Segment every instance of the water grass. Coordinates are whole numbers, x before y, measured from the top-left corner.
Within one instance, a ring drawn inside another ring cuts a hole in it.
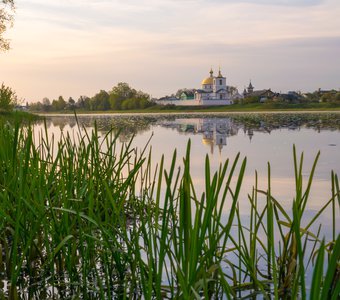
[[[80,128],[72,135],[65,133],[58,142],[47,136],[47,128],[39,134],[33,132],[30,126],[1,124],[0,132],[0,298],[21,299],[69,299],[73,298],[92,299],[232,299],[246,297],[296,299],[337,299],[340,287],[340,239],[337,224],[340,206],[339,180],[336,174],[331,173],[330,198],[309,221],[304,214],[309,201],[318,154],[305,183],[303,175],[303,154],[299,159],[294,147],[295,193],[291,211],[286,211],[272,193],[270,164],[268,164],[268,190],[260,190],[256,173],[254,186],[247,199],[241,199],[241,192],[247,161],[239,153],[235,158],[226,160],[215,173],[211,171],[209,157],[205,159],[205,185],[203,194],[198,195],[190,172],[190,140],[183,161],[179,160],[175,150],[168,170],[164,166],[164,157],[156,166],[152,160],[152,151],[148,152],[148,146],[140,150],[132,148],[132,141],[121,145],[117,141],[117,136],[112,130],[100,137],[97,127],[90,133]],[[325,241],[318,226],[319,218],[327,209],[331,211],[332,225],[332,240]],[[239,206],[240,201],[249,201],[249,226],[244,223]],[[311,283],[306,280],[306,273],[313,274]]]

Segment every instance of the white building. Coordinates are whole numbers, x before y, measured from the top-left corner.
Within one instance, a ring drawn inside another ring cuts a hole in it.
[[[195,94],[195,100],[199,101],[203,105],[209,105],[210,101],[213,101],[210,103],[217,102],[215,101],[221,102],[221,105],[233,104],[231,94],[226,84],[226,79],[221,73],[220,69],[217,77],[213,76],[213,71],[211,68],[210,72],[210,76],[204,79],[201,84],[201,89],[197,90]]]
[[[210,72],[210,76],[202,80],[200,89],[195,90],[194,99],[190,99],[186,100],[179,99],[174,101],[166,99],[161,99],[156,103],[161,104],[170,104],[188,106],[195,106],[204,105],[208,106],[219,105],[228,105],[233,104],[233,100],[243,98],[243,96],[239,94],[236,88],[231,87],[227,86],[226,81],[226,77],[223,76],[220,69],[217,76],[213,76],[213,71],[211,68]]]

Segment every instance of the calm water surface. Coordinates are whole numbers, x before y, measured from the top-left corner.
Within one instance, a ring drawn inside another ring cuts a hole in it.
[[[75,116],[58,115],[45,117],[49,136],[58,141],[62,133],[76,137],[92,131],[95,123],[102,138],[112,129],[114,133],[119,133],[118,143],[122,146],[133,138],[132,145],[141,151],[145,146],[152,151],[153,168],[165,155],[165,167],[169,167],[173,153],[177,149],[177,164],[181,168],[182,159],[185,155],[187,144],[191,139],[191,174],[196,191],[199,196],[204,190],[205,173],[204,175],[205,157],[209,157],[212,171],[217,170],[220,164],[229,159],[233,161],[239,152],[242,159],[247,157],[247,166],[239,201],[242,225],[247,226],[249,222],[249,216],[250,210],[248,196],[252,191],[255,181],[255,174],[257,170],[260,189],[267,190],[268,180],[267,171],[269,162],[271,169],[271,182],[272,194],[290,214],[295,193],[294,167],[293,160],[293,145],[295,145],[298,155],[304,154],[303,172],[305,179],[305,186],[316,155],[320,151],[321,155],[317,165],[310,197],[301,226],[306,225],[311,219],[331,197],[331,170],[340,175],[340,113],[284,113],[266,114],[250,113],[246,114],[228,114],[134,115],[84,115],[78,116],[78,125]],[[316,232],[319,224],[322,224],[321,236],[325,236],[328,241],[332,238],[332,225],[331,210],[327,209],[321,216],[311,231]],[[44,130],[44,122],[35,125],[35,133],[37,138]],[[306,275],[307,292],[310,288],[312,272],[307,270]],[[336,232],[340,232],[340,218],[336,218]],[[259,205],[265,206],[265,197],[258,197]],[[224,211],[227,220],[229,207],[227,205]],[[238,258],[233,262],[237,264]]]
[[[322,153],[318,162],[310,200],[306,214],[312,216],[331,196],[331,186],[330,179],[332,170],[340,175],[340,113],[285,113],[265,114],[250,113],[246,114],[192,114],[170,115],[84,115],[78,116],[79,124],[88,131],[93,130],[95,121],[100,133],[104,136],[112,127],[115,132],[120,132],[119,143],[124,144],[134,137],[132,146],[143,149],[151,137],[148,147],[152,147],[152,158],[155,166],[160,160],[163,154],[169,167],[174,150],[177,149],[178,164],[185,154],[187,143],[191,139],[191,170],[194,183],[198,192],[202,192],[204,184],[204,157],[209,156],[212,170],[217,170],[218,166],[229,158],[233,160],[239,151],[242,158],[247,157],[247,167],[240,202],[241,213],[247,216],[249,211],[247,196],[251,191],[255,181],[255,171],[259,172],[259,188],[267,190],[267,162],[271,165],[272,193],[287,210],[291,208],[295,190],[293,159],[293,145],[295,145],[299,156],[303,151],[304,157],[304,174],[307,180],[311,167],[319,150]],[[54,135],[57,141],[61,133],[83,134],[83,130],[79,130],[74,116],[57,115],[47,117],[47,126],[50,135]],[[331,224],[326,212],[322,220],[326,235]],[[35,131],[40,131],[44,124],[37,124]],[[338,231],[340,231],[339,224],[336,224]]]

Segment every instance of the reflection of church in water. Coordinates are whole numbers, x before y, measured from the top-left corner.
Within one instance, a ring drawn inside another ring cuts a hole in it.
[[[214,153],[214,148],[217,147],[220,153],[222,151],[223,147],[227,145],[227,138],[231,136],[237,135],[240,128],[240,126],[235,124],[231,119],[227,118],[197,118],[193,119],[177,119],[176,121],[164,122],[163,121],[162,126],[175,129],[182,134],[197,134],[202,135],[202,143],[210,148],[211,155]]]
[[[203,144],[209,146],[211,153],[213,153],[215,145],[219,150],[221,153],[223,146],[227,145],[227,136],[237,135],[238,129],[233,123],[230,119],[200,119],[198,131],[203,134],[202,140]]]

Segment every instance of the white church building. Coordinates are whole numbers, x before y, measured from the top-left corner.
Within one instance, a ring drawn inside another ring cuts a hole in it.
[[[195,93],[195,99],[202,105],[228,105],[233,103],[231,94],[226,84],[226,78],[222,75],[220,69],[217,76],[213,76],[213,71],[211,68],[210,72],[210,76],[204,79],[201,83],[201,89],[198,89]]]
[[[159,104],[170,104],[188,106],[193,106],[208,105],[206,106],[215,105],[228,105],[233,104],[233,100],[244,97],[238,93],[237,89],[227,86],[226,81],[226,77],[223,76],[220,69],[217,76],[215,76],[213,71],[211,68],[210,72],[210,76],[202,80],[200,89],[194,90],[194,95],[193,99],[183,100],[182,99],[166,98],[159,99],[157,102]]]

